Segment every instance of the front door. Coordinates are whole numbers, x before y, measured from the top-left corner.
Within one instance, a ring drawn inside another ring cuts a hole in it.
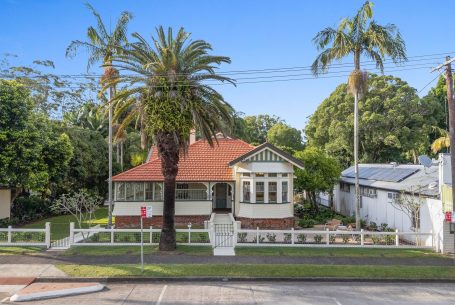
[[[215,185],[215,208],[218,209],[224,209],[228,208],[227,201],[227,191],[228,191],[226,183],[219,183]]]

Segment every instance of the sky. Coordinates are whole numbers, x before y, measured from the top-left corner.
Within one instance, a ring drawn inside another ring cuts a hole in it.
[[[312,41],[317,32],[328,26],[336,27],[341,18],[354,15],[364,1],[358,0],[295,1],[291,0],[170,0],[166,1],[144,0],[89,0],[107,23],[114,23],[121,12],[128,9],[134,17],[129,26],[130,33],[137,32],[148,38],[155,32],[155,27],[161,25],[176,28],[183,27],[192,34],[192,39],[203,39],[212,44],[213,54],[227,56],[232,60],[232,64],[225,64],[220,68],[220,72],[241,71],[310,66],[318,53]],[[86,28],[96,22],[84,5],[84,0],[0,0],[0,54],[9,53],[17,55],[16,63],[26,65],[37,59],[54,61],[56,74],[77,74],[86,73],[87,56],[83,52],[73,59],[65,57],[66,48],[72,40],[86,40]],[[455,42],[451,39],[455,1],[451,0],[418,1],[414,0],[375,0],[374,5],[374,19],[380,24],[393,23],[398,27],[406,43],[408,58],[413,59],[422,59],[422,55],[438,54],[431,57],[424,57],[425,61],[410,62],[404,67],[390,67],[385,71],[406,81],[424,95],[436,81],[424,88],[437,75],[430,72],[430,66],[443,62],[446,52],[455,57]],[[276,80],[277,78],[257,79],[258,76],[273,76],[278,74],[231,74],[239,83],[237,87],[225,85],[215,87],[236,110],[248,115],[267,114],[279,116],[292,126],[301,129],[318,106],[339,84],[346,81],[347,77],[345,73],[332,74],[330,78],[313,78],[308,70],[295,70],[278,75],[299,75],[280,79],[305,78],[293,81],[256,83],[241,83],[251,81]],[[330,71],[348,71],[353,59],[348,57],[340,63],[348,64],[345,69],[335,68]],[[91,71],[97,74],[99,68],[95,66]],[[367,66],[368,71],[375,72],[372,66]]]

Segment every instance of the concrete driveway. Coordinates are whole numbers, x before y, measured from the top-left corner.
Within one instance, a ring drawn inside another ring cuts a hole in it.
[[[63,298],[21,303],[22,304],[44,304],[48,305],[83,304],[99,305],[103,304],[160,305],[191,305],[195,304],[204,305],[224,304],[229,305],[277,304],[296,305],[308,304],[317,305],[381,305],[385,304],[416,305],[424,305],[455,304],[455,284],[427,284],[363,283],[294,282],[290,283],[276,282],[259,283],[227,282],[206,283],[164,282],[162,283],[140,284],[110,284],[106,290],[96,293]]]

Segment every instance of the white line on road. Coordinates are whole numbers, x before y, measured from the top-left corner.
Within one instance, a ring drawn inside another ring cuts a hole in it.
[[[342,305],[341,301],[340,303],[336,298],[333,298],[333,299],[337,305]]]
[[[165,285],[162,290],[157,301],[156,305],[160,305],[161,302],[164,296],[165,292],[167,288],[167,285]]]

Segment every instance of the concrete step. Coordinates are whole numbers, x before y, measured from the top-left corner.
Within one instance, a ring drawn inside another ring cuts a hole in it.
[[[234,247],[216,247],[218,248],[214,248],[213,252],[214,256],[235,256],[235,252]]]

